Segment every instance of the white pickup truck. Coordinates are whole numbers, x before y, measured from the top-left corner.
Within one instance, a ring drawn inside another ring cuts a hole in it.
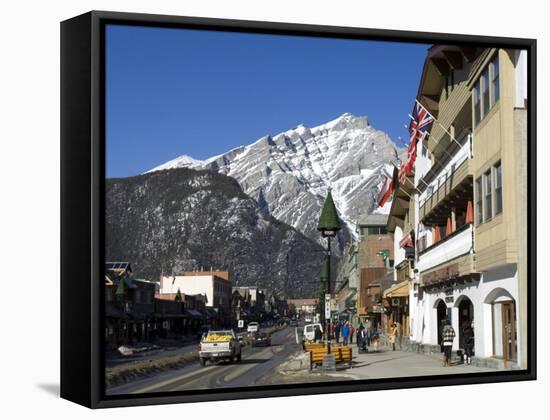
[[[200,346],[199,357],[201,366],[205,366],[207,361],[227,360],[237,362],[241,362],[241,346],[237,338],[232,330],[221,330],[219,331],[209,331],[207,335],[201,340]]]
[[[259,332],[259,323],[257,322],[250,322],[247,327],[247,332],[251,334],[253,334]]]

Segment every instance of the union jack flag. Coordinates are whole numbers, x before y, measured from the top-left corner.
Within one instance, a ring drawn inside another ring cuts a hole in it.
[[[411,121],[409,125],[410,141],[407,156],[407,161],[400,166],[400,178],[401,184],[405,182],[407,176],[412,172],[416,158],[418,142],[423,140],[426,134],[434,121],[434,117],[417,101],[415,101],[415,105],[413,109],[413,113],[411,116]]]
[[[409,125],[409,129],[411,144],[415,144],[415,140],[423,140],[424,137],[429,130],[431,126],[434,121],[434,117],[416,100],[415,105],[413,109],[412,119]]]

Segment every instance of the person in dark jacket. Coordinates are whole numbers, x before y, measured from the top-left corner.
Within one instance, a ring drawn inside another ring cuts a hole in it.
[[[473,320],[472,323],[467,325],[463,331],[464,346],[465,358],[465,364],[471,364],[471,357],[473,356],[474,346],[475,341],[473,325]]]
[[[322,333],[320,328],[318,327],[320,326],[315,326],[314,335],[314,340],[317,344],[318,343],[322,341]]]
[[[337,344],[339,343],[340,331],[340,323],[338,322],[336,322],[335,325],[334,333],[336,342]]]
[[[366,331],[362,323],[361,323],[357,331],[357,341],[358,351],[367,351],[367,342]]]

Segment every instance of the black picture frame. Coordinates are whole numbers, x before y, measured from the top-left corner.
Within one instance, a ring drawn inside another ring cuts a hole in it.
[[[496,37],[327,26],[126,13],[93,11],[61,22],[61,393],[61,397],[91,408],[158,404],[334,393],[532,380],[536,379],[536,104],[536,40]],[[104,25],[111,23],[133,25],[309,36],[320,37],[485,46],[516,48],[528,50],[528,251],[528,369],[515,371],[383,379],[331,383],[288,385],[132,395],[106,396],[104,391],[103,314],[104,219],[105,165],[105,76],[104,71],[105,49]]]

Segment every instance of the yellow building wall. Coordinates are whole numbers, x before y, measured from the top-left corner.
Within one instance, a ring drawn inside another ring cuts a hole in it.
[[[500,99],[473,130],[473,151],[472,168],[474,172],[474,197],[478,196],[475,180],[500,160],[502,164],[502,183],[503,211],[488,221],[480,224],[476,222],[475,235],[476,269],[481,271],[507,263],[517,263],[517,228],[515,199],[516,195],[515,186],[514,121],[515,87],[515,71],[512,59],[505,50],[498,50],[499,60],[499,67]],[[482,67],[485,68],[494,56],[490,55]],[[494,182],[493,184],[493,201],[494,199]],[[493,202],[493,213],[495,207]]]

